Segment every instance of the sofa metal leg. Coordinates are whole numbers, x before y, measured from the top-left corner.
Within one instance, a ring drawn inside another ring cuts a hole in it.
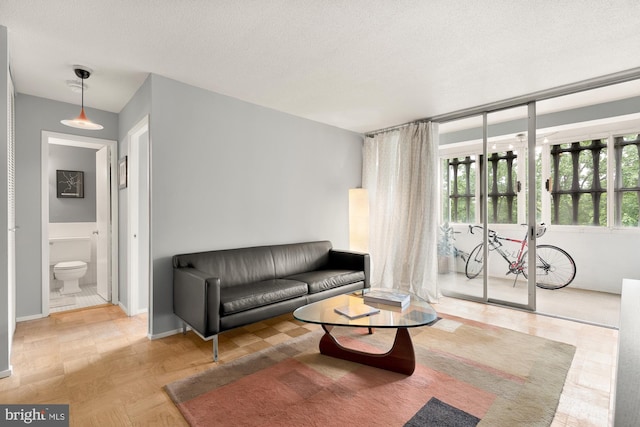
[[[182,326],[182,331],[183,335],[186,335],[187,331],[187,327],[186,323],[183,323]]]
[[[214,335],[213,338],[213,361],[216,362],[218,361],[218,335]]]

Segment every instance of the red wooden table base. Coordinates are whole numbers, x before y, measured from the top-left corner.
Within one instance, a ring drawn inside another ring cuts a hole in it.
[[[383,369],[408,375],[411,375],[415,369],[415,354],[410,335],[407,328],[398,328],[392,348],[386,354],[370,353],[344,347],[330,333],[332,326],[328,325],[322,325],[325,332],[320,341],[319,345],[320,353],[326,355]]]

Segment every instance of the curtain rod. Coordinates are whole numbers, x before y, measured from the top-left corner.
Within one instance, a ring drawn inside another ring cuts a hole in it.
[[[602,76],[584,80],[578,82],[507,99],[470,108],[459,110],[449,113],[421,119],[409,122],[399,125],[371,131],[364,134],[367,137],[372,137],[377,134],[397,130],[408,125],[431,121],[441,123],[451,121],[486,112],[492,112],[526,104],[533,101],[539,101],[575,93],[639,79],[640,79],[640,67],[635,68]]]
[[[409,122],[398,125],[380,129],[373,131],[364,133],[365,137],[373,137],[377,134],[381,133],[394,131],[410,125],[415,124],[421,123],[430,121],[428,120],[430,119],[421,119]]]

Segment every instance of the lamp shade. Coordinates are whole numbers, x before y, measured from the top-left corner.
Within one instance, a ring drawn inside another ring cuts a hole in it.
[[[349,235],[350,249],[355,251],[368,253],[369,249],[369,201],[367,189],[357,188],[354,189],[349,189]]]
[[[94,130],[98,130],[103,129],[103,126],[99,124],[93,122],[87,118],[85,113],[84,108],[81,108],[81,112],[77,117],[73,119],[61,120],[61,123],[67,126],[82,129]]]

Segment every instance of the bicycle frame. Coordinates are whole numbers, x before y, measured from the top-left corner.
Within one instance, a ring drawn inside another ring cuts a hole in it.
[[[499,236],[494,230],[488,229],[488,247],[489,251],[497,251],[509,266],[510,273],[522,274],[524,261],[522,257],[528,245],[528,229],[522,240]],[[504,245],[499,241],[506,241],[519,244],[520,246],[515,260],[510,259],[508,254],[500,248]],[[473,226],[469,225],[470,232],[473,234],[473,228],[484,229],[480,226]]]

